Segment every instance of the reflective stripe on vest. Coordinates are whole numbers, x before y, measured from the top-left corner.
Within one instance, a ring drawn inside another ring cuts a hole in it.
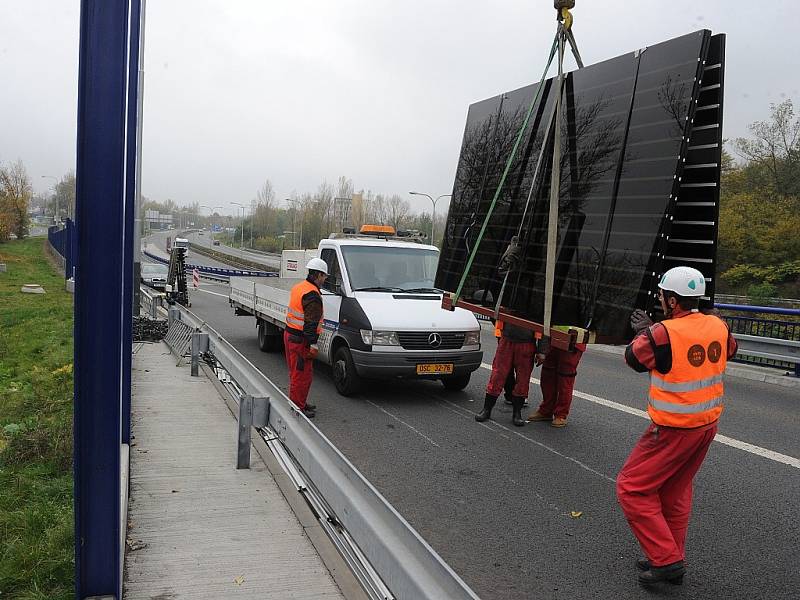
[[[305,322],[304,311],[302,303],[302,298],[311,291],[319,294],[319,289],[312,283],[307,280],[303,280],[291,289],[289,303],[287,310],[285,319],[287,326],[300,331],[304,330]],[[321,334],[323,318],[321,318],[317,325],[317,334]]]
[[[655,373],[651,372],[651,385],[659,389],[671,392],[683,392],[694,391],[706,388],[722,382],[723,378],[721,374],[705,379],[692,381],[681,383],[673,383],[665,381],[657,376]]]
[[[726,368],[728,332],[727,327],[719,318],[698,313],[692,313],[683,317],[661,321],[668,333],[672,354],[672,367],[669,373],[663,374],[651,370],[648,413],[656,424],[670,427],[689,428],[697,427],[716,421],[723,411],[723,374]]]
[[[681,414],[698,414],[722,405],[724,397],[720,396],[705,402],[690,404],[678,404],[654,399],[650,398],[650,405],[658,410]]]

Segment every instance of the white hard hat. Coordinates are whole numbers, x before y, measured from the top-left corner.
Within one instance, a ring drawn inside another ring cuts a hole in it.
[[[658,285],[660,289],[673,292],[682,297],[702,297],[705,293],[706,285],[704,276],[700,271],[694,268],[686,266],[679,266],[668,270],[663,275]]]
[[[325,261],[319,258],[311,258],[305,267],[309,270],[313,270],[321,272],[328,276],[328,267]]]

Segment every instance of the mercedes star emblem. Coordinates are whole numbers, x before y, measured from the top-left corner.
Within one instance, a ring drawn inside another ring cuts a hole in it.
[[[430,334],[428,338],[428,342],[431,347],[436,348],[440,346],[442,341],[441,335],[435,332]]]

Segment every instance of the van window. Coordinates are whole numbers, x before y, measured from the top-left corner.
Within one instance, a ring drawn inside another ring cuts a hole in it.
[[[380,287],[407,289],[433,288],[439,254],[436,250],[425,248],[386,246],[360,246],[342,245],[342,253],[347,267],[352,289]]]
[[[342,277],[335,249],[328,248],[322,250],[321,255],[322,260],[327,264],[328,270],[328,276],[321,288],[334,293],[336,293],[340,290]]]

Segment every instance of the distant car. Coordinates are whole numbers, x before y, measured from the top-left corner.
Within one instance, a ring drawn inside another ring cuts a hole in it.
[[[198,234],[198,235],[203,236],[204,234],[204,232],[203,231],[199,231]]]
[[[214,240],[213,243],[214,246],[218,246],[220,245],[220,241],[218,240]]]
[[[168,267],[162,264],[148,263],[143,263],[141,266],[141,282],[146,285],[155,289],[164,290],[165,288],[168,275]]]

